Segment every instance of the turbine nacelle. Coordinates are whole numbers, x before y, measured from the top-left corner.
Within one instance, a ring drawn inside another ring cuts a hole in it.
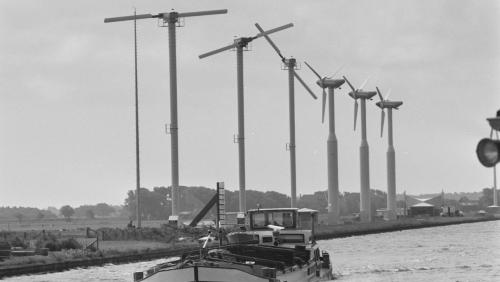
[[[282,58],[283,63],[287,66],[289,67],[291,66],[295,67],[296,66],[296,62],[297,62],[295,58],[291,57],[289,58]]]
[[[388,100],[388,99],[390,92],[390,88],[387,92],[387,93],[385,98],[382,97],[382,93],[378,87],[376,87],[376,90],[379,97],[380,101],[375,104],[381,109],[381,137],[383,136],[383,132],[385,116],[385,112],[384,109],[397,109],[404,103],[401,101],[392,101]]]
[[[242,37],[234,39],[234,44],[238,46],[239,47],[246,47],[248,44],[249,43],[254,40],[254,37]]]
[[[332,89],[340,88],[345,82],[345,80],[343,79],[338,79],[324,78],[316,81],[317,85],[321,87],[322,88],[334,88]]]
[[[374,96],[377,95],[377,92],[373,91],[355,90],[357,91],[352,91],[347,94],[352,97],[354,99],[370,99]]]
[[[345,84],[345,79],[334,79],[335,75],[342,69],[342,66],[332,75],[328,77],[323,77],[310,65],[306,62],[304,62],[311,71],[318,77],[316,84],[322,88],[322,122],[324,122],[325,110],[327,95],[325,89],[325,88],[329,88],[333,89],[340,88],[340,87],[344,82]],[[333,99],[333,97],[330,98]]]
[[[385,100],[383,101],[377,102],[376,104],[379,108],[383,109],[386,108],[390,108],[397,109],[404,103],[401,101],[395,101]]]

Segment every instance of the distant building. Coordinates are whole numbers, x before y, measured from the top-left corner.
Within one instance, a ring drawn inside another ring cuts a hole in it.
[[[414,217],[417,216],[435,216],[436,214],[436,210],[435,206],[426,202],[421,202],[411,206],[409,210],[409,215]]]
[[[420,198],[409,196],[407,196],[406,202],[409,207],[408,210],[408,215],[413,217],[418,216],[436,216],[440,214],[440,207],[444,205],[444,197],[443,192],[431,198]]]
[[[480,205],[478,200],[466,200],[468,201],[463,201],[459,202],[460,207],[459,208],[461,211],[466,212],[471,212],[480,210]]]

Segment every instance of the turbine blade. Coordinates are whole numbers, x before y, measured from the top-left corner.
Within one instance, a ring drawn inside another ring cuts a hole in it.
[[[326,100],[327,97],[325,89],[323,87],[322,102],[322,123],[324,123],[325,112]]]
[[[382,103],[384,100],[382,96],[378,87],[376,87],[376,90],[381,101]]]
[[[350,82],[344,75],[343,77],[344,79],[348,84],[352,90],[352,91],[356,91],[356,90]]]
[[[237,47],[237,43],[234,43],[229,45],[212,51],[199,55],[199,58],[202,59],[209,56],[225,51],[233,48]]]
[[[319,74],[319,73],[314,70],[305,60],[304,62],[309,69],[321,80],[322,78]]]
[[[360,90],[364,88],[368,82],[370,78],[367,78],[361,85],[359,89],[360,89]]]
[[[332,78],[336,76],[345,65],[346,64],[341,65],[333,74],[334,75],[332,75],[327,78]]]
[[[270,38],[269,36],[265,35],[264,36],[266,40],[272,47],[277,53],[281,58],[283,60],[284,60],[284,56],[282,55],[280,50],[279,49]],[[260,34],[264,34],[265,31],[262,29],[258,23],[255,24],[255,25],[260,32]]]
[[[151,14],[141,14],[139,15],[124,16],[120,17],[106,18],[104,19],[104,23],[117,22],[122,21],[126,21],[138,19],[152,18],[154,16]]]
[[[389,89],[386,94],[385,99],[386,100],[388,100],[390,94],[392,89]]]
[[[225,14],[229,11],[226,9],[221,9],[217,10],[212,10],[204,11],[192,12],[180,13],[179,12],[178,17],[190,17],[197,16],[212,15],[221,14]]]
[[[314,99],[317,99],[317,97],[312,91],[305,83],[300,77],[294,69],[294,75],[304,87],[310,94]]]
[[[358,103],[356,98],[355,100],[354,116],[354,132],[356,129],[357,114],[358,110]]]
[[[291,23],[278,27],[265,31],[259,29],[260,33],[258,33],[255,37],[254,35],[254,39],[274,33],[285,29],[290,28],[294,26],[293,23]],[[258,25],[256,22],[256,26]]]
[[[385,116],[385,112],[382,108],[381,115],[381,137],[383,136],[384,122]]]

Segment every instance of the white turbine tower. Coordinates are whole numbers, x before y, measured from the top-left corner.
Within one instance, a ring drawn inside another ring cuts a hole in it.
[[[172,184],[172,215],[178,215],[178,195],[179,179],[178,146],[178,123],[177,119],[178,115],[177,110],[177,79],[176,56],[176,28],[180,18],[209,15],[226,14],[228,10],[224,9],[222,10],[216,10],[180,13],[174,11],[170,12],[155,14],[157,15],[146,14],[108,18],[104,20],[105,23],[152,18],[157,18],[163,21],[163,26],[168,26],[169,44],[169,62],[170,84],[170,115],[171,121],[170,125],[171,141],[171,162]]]
[[[340,71],[340,67],[331,77],[322,77],[306,62],[304,62],[309,68],[318,78],[317,85],[323,89],[322,98],[322,122],[324,122],[325,110],[327,95],[325,89],[328,88],[329,106],[329,133],[327,141],[327,163],[328,185],[328,214],[329,212],[328,220],[329,224],[338,224],[340,212],[339,199],[338,168],[338,149],[337,140],[335,132],[335,116],[334,89],[339,88],[345,83],[345,79],[334,79],[335,75]]]
[[[283,30],[294,26],[291,22],[289,24],[266,31],[262,31],[253,37],[242,37],[235,39],[233,44],[208,52],[199,56],[200,59],[231,49],[236,48],[237,68],[237,89],[238,111],[238,129],[237,142],[239,146],[239,206],[240,212],[246,212],[246,204],[245,189],[246,185],[245,172],[245,165],[244,120],[244,102],[243,67],[243,51],[251,41],[260,37]]]
[[[296,58],[286,58],[283,56],[278,48],[270,38],[269,36],[265,35],[265,37],[268,42],[273,48],[277,53],[285,65],[288,72],[289,96],[289,106],[290,140],[288,146],[290,153],[291,182],[291,208],[297,207],[296,196],[296,163],[295,140],[295,112],[294,89],[294,77],[298,79],[299,81],[312,96],[314,99],[318,99],[315,95],[295,71],[296,65]],[[255,25],[260,32],[263,32],[263,30],[257,22]]]
[[[386,98],[384,99],[378,87],[376,87],[377,92],[380,99],[380,101],[375,104],[381,109],[381,138],[383,135],[384,121],[385,117],[385,113],[384,109],[387,109],[388,115],[388,139],[387,162],[387,211],[388,211],[387,218],[389,220],[393,220],[397,219],[396,208],[396,183],[395,152],[393,144],[393,133],[392,110],[394,109],[398,110],[403,103],[402,101],[392,101],[388,100],[390,90],[386,93]]]
[[[134,18],[134,67],[135,89],[135,123],[136,145],[136,209],[137,227],[141,228],[142,223],[141,212],[140,185],[140,155],[139,132],[139,111],[138,88],[138,81],[137,50],[137,24]],[[134,9],[134,16],[136,15],[136,11]]]
[[[377,94],[375,91],[364,91],[363,88],[366,84],[368,80],[363,83],[360,88],[356,89],[353,86],[345,76],[343,77],[352,90],[349,94],[355,101],[354,116],[354,130],[356,129],[356,125],[358,105],[357,99],[361,99],[361,125],[362,129],[360,151],[360,218],[362,222],[371,222],[370,186],[369,175],[369,148],[366,135],[366,100],[371,98]]]

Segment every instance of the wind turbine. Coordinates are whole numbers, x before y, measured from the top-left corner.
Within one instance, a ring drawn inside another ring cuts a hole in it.
[[[296,66],[296,58],[286,58],[282,55],[280,50],[278,48],[270,38],[269,36],[265,35],[265,37],[268,42],[277,53],[286,67],[285,68],[288,72],[289,96],[289,111],[290,133],[290,141],[288,146],[290,153],[291,182],[291,207],[293,208],[297,206],[296,199],[296,164],[295,141],[295,112],[294,89],[294,77],[298,79],[299,81],[304,87],[311,95],[315,99],[317,99],[316,95],[315,95],[300,77],[295,70]],[[263,32],[263,30],[257,22],[255,25],[260,32]]]
[[[388,185],[387,202],[387,206],[388,214],[387,216],[389,220],[394,220],[397,218],[396,213],[396,186],[395,163],[395,152],[393,144],[393,131],[392,114],[392,110],[394,109],[398,110],[403,103],[402,101],[392,101],[388,100],[389,93],[390,91],[387,92],[385,100],[383,97],[378,87],[376,87],[377,92],[380,99],[380,101],[375,104],[381,109],[381,138],[383,135],[384,122],[385,114],[384,109],[387,109],[388,113],[388,139],[387,162],[387,181]]]
[[[323,89],[322,98],[322,121],[324,124],[325,109],[327,97],[326,88],[328,89],[329,103],[329,133],[327,141],[327,155],[328,185],[328,211],[329,215],[328,220],[330,224],[338,224],[340,212],[339,199],[338,174],[338,149],[337,140],[335,132],[335,116],[334,89],[339,88],[345,83],[345,79],[334,79],[335,75],[340,71],[340,67],[335,73],[335,74],[329,77],[321,77],[318,72],[313,69],[307,62],[304,62],[307,66],[318,78],[317,85]]]
[[[172,184],[172,215],[176,216],[178,213],[178,201],[179,175],[178,146],[177,93],[177,79],[176,56],[176,28],[180,18],[209,15],[226,14],[228,10],[225,9],[221,10],[215,10],[191,12],[180,13],[175,11],[156,14],[157,15],[146,14],[108,18],[104,19],[105,23],[142,19],[153,18],[157,18],[163,21],[163,26],[168,26],[169,48],[169,62],[170,84],[170,115],[171,121],[170,125],[171,143],[171,162]]]
[[[226,46],[203,54],[198,57],[201,59],[231,49],[236,48],[237,70],[237,86],[238,120],[238,133],[237,140],[239,151],[239,206],[240,212],[246,212],[246,204],[245,189],[246,185],[245,172],[245,165],[244,120],[244,99],[243,76],[243,52],[249,43],[257,38],[289,28],[294,25],[290,22],[289,24],[265,31],[261,30],[261,32],[252,37],[241,37],[234,40],[234,43]]]
[[[366,84],[368,80],[367,80],[356,90],[344,75],[343,77],[352,90],[349,94],[354,100],[355,104],[354,113],[354,130],[356,129],[356,125],[358,106],[358,99],[361,99],[361,125],[362,129],[360,151],[360,218],[362,222],[371,222],[370,186],[369,177],[369,148],[366,135],[366,100],[371,98],[377,94],[375,91],[366,91],[362,89]]]

